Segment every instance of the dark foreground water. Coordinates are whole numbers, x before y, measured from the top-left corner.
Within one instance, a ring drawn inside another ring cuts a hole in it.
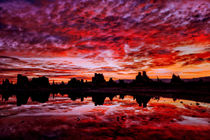
[[[9,101],[0,101],[0,139],[56,139],[136,139],[193,139],[197,140],[206,139],[206,140],[210,138],[210,104],[187,100],[176,99],[159,97],[122,95],[108,96],[110,97],[102,96],[93,96],[77,98],[70,98],[66,95],[62,96],[58,94],[53,98],[51,94],[47,102],[41,103],[34,101],[29,96],[27,104],[19,106],[16,105],[16,96],[9,97]]]

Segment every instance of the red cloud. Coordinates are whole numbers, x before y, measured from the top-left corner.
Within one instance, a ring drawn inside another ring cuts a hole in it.
[[[152,1],[148,2],[134,0],[128,1],[88,1],[69,1],[65,0],[61,1],[51,1],[47,0],[43,1],[11,1],[0,2],[0,55],[5,56],[13,56],[23,58],[44,58],[48,58],[67,57],[80,59],[81,63],[91,62],[91,66],[84,66],[83,68],[78,64],[78,70],[84,68],[92,71],[96,68],[106,70],[101,67],[112,67],[111,69],[131,70],[136,71],[140,69],[145,69],[149,70],[153,68],[171,66],[178,63],[182,63],[183,67],[189,65],[207,64],[209,61],[209,38],[210,38],[208,22],[209,14],[209,4],[208,0],[192,1],[185,0],[183,5],[183,1]],[[202,48],[204,50],[190,55],[181,55],[179,50],[173,51],[178,46],[187,46],[192,45]],[[13,62],[4,61],[0,62],[4,67],[12,69],[23,69],[25,64],[12,60]],[[39,64],[41,67],[40,73],[44,74],[46,68],[50,67],[40,59]],[[51,64],[56,72],[57,62]],[[39,65],[26,63],[25,65],[35,66]],[[61,68],[68,70],[72,68]],[[21,65],[16,67],[16,63]]]

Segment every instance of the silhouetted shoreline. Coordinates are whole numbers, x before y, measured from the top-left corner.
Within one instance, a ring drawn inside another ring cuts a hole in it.
[[[141,72],[143,73],[139,72],[135,79],[131,83],[127,83],[123,80],[119,80],[119,82],[114,81],[111,77],[109,81],[105,81],[103,74],[99,74],[95,73],[94,77],[92,78],[92,82],[88,82],[83,80],[78,80],[75,78],[70,79],[67,85],[63,81],[59,84],[54,83],[50,84],[47,77],[32,78],[32,80],[29,80],[28,77],[18,74],[17,79],[17,84],[11,83],[8,79],[4,80],[2,84],[0,89],[0,93],[6,102],[10,96],[14,95],[19,99],[17,105],[25,104],[30,95],[32,99],[42,102],[46,102],[52,92],[54,94],[61,93],[62,95],[66,94],[70,95],[72,94],[80,96],[95,96],[101,95],[99,96],[114,95],[126,95],[139,96],[137,95],[146,96],[160,96],[174,98],[186,99],[204,102],[210,102],[209,93],[210,89],[209,82],[204,82],[201,80],[193,82],[185,82],[178,76],[173,74],[170,83],[165,83],[158,79],[154,81],[148,77],[145,71]]]

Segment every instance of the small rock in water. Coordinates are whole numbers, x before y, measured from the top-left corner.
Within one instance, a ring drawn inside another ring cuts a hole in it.
[[[121,119],[121,120],[125,120],[126,118],[126,116],[122,116]]]
[[[120,119],[119,115],[117,118],[117,121],[121,120]]]

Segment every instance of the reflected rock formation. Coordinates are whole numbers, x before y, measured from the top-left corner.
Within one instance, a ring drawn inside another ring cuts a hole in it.
[[[110,95],[108,96],[110,100],[111,102],[115,96],[116,95]]]
[[[103,105],[105,100],[106,96],[100,95],[93,95],[92,98],[92,100],[95,104],[95,106],[99,105]]]
[[[31,94],[31,97],[32,101],[36,101],[42,103],[47,102],[50,96],[50,92],[37,92],[39,93]]]
[[[147,103],[149,102],[152,97],[148,96],[133,96],[136,98],[136,102],[140,105],[138,106],[142,106],[143,104],[143,107],[147,107]]]
[[[27,104],[29,98],[30,96],[32,101],[36,101],[42,103],[43,103],[47,102],[50,96],[50,92],[36,91],[38,92],[34,92],[30,93],[26,92],[17,93],[16,96],[17,102],[17,106],[24,105],[22,104]]]
[[[82,96],[81,95],[73,94],[68,94],[68,96],[72,101],[76,101],[74,100],[82,98]],[[81,100],[82,100],[83,99],[81,99]]]
[[[17,102],[17,106],[20,106],[24,104],[27,104],[28,100],[30,96],[29,94],[25,93],[20,93],[16,95]]]

